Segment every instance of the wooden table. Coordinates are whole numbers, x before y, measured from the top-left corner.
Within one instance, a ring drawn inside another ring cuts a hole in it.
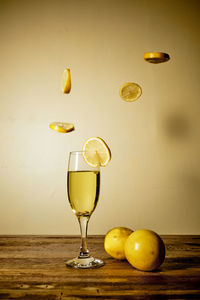
[[[66,268],[65,261],[75,256],[79,247],[80,241],[80,237],[64,236],[0,236],[0,299],[18,299],[22,300],[27,299],[31,300],[36,299],[50,300],[79,299],[192,299],[200,299],[200,236],[162,236],[166,246],[166,256],[165,261],[158,271],[152,272],[143,272],[135,269],[125,261],[118,261],[109,257],[103,248],[103,236],[90,236],[88,240],[88,244],[91,254],[104,260],[105,266],[99,269],[81,270]]]

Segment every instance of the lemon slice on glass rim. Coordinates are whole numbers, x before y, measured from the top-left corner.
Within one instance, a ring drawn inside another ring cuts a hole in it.
[[[85,160],[87,164],[93,167],[95,167],[99,166],[103,167],[107,166],[111,159],[111,152],[108,146],[105,141],[101,138],[97,137],[91,137],[86,140],[83,146],[83,155]]]
[[[128,82],[124,84],[120,87],[120,88],[119,92],[120,96],[124,101],[128,102],[132,102],[137,100],[142,94],[142,89],[139,85],[135,83]]]
[[[74,125],[70,123],[56,122],[52,122],[49,124],[49,128],[50,128],[55,131],[62,133],[66,133],[74,130]]]
[[[64,70],[62,75],[61,84],[61,88],[63,93],[70,93],[71,89],[71,77],[70,68],[69,70],[68,68]]]

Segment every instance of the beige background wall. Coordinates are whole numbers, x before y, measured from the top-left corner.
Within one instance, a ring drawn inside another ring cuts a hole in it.
[[[90,221],[89,234],[104,234],[114,226],[126,226],[133,229],[146,228],[152,229],[160,233],[198,234],[200,229],[200,123],[199,119],[200,103],[199,94],[200,20],[199,16],[200,2],[192,0],[150,0],[75,0],[42,1],[28,0],[0,0],[0,152],[0,234],[79,234],[78,223],[69,206],[66,194],[66,174],[68,154],[73,150],[79,150],[87,137],[100,136],[108,143],[112,152],[112,161],[108,167],[103,169],[100,201]],[[136,103],[124,103],[119,96],[119,86],[128,81],[139,83],[143,90],[143,95]],[[143,61],[143,53],[148,51],[164,51],[170,54],[171,59],[168,63],[155,65]],[[74,122],[76,130],[69,134],[59,134],[49,129],[47,124],[52,121]],[[62,95],[60,87],[61,74],[66,67],[71,68],[72,88],[70,95]]]

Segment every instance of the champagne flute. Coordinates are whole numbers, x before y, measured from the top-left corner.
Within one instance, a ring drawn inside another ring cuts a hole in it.
[[[100,166],[93,167],[89,165],[85,159],[84,151],[74,151],[69,154],[68,172],[67,177],[67,185],[68,197],[72,210],[77,217],[79,222],[81,235],[81,243],[80,252],[77,257],[66,262],[66,266],[74,268],[94,268],[103,266],[104,264],[102,260],[90,256],[89,251],[87,248],[87,234],[88,222],[92,213],[95,209],[99,198],[100,186]],[[96,152],[92,155],[98,155]]]

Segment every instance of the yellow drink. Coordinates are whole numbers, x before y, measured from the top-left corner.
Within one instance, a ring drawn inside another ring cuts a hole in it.
[[[100,184],[100,172],[98,171],[68,171],[68,181],[67,179],[68,195],[69,201],[73,211],[77,216],[90,216],[94,210],[97,204],[99,196]]]

